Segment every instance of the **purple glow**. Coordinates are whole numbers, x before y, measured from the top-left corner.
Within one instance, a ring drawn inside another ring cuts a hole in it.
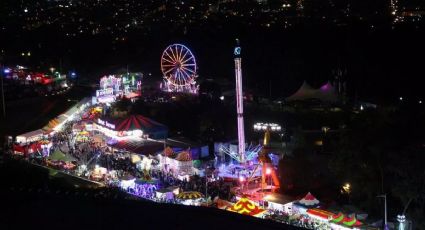
[[[329,83],[328,83],[324,85],[320,88],[320,90],[325,91],[327,91],[331,89],[331,87]]]
[[[4,68],[4,73],[7,74],[11,72],[11,70],[7,68],[5,70]]]

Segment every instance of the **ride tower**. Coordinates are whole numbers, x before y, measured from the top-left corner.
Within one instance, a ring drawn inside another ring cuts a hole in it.
[[[243,106],[243,98],[242,81],[241,58],[241,49],[238,38],[237,40],[236,38],[236,46],[234,49],[235,74],[236,82],[236,95],[237,113],[238,135],[238,154],[240,161],[240,163],[245,163],[245,138],[244,129]]]

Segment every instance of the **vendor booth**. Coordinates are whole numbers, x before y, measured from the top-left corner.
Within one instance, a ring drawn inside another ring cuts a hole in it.
[[[201,203],[203,199],[203,195],[199,192],[195,191],[189,191],[185,192],[182,192],[177,195],[177,200],[182,204],[187,205],[200,206]]]
[[[35,141],[39,141],[39,140],[43,139],[44,133],[42,129],[38,129],[36,130],[22,134],[16,137],[16,142],[19,143],[24,144]]]

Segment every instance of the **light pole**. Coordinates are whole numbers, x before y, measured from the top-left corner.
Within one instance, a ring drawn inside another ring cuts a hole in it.
[[[382,194],[384,195],[380,195],[376,197],[384,198],[384,230],[389,230],[387,222],[387,199],[386,194]]]
[[[5,119],[6,115],[5,101],[4,94],[4,87],[3,83],[4,73],[5,70],[2,69],[4,68],[0,68],[1,74],[0,72],[1,84],[2,100],[2,102],[3,116]],[[1,64],[0,66],[1,67]]]
[[[346,193],[348,197],[348,203],[350,203],[350,199],[351,187],[350,183],[346,183],[346,184],[342,186],[342,193]]]

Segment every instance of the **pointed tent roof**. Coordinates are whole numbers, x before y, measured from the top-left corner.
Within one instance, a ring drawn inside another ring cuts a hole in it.
[[[320,204],[319,200],[318,200],[309,192],[308,192],[305,197],[298,201],[297,203],[303,206],[308,207],[314,207],[318,206],[319,202]]]
[[[118,131],[128,131],[140,129],[144,131],[145,132],[154,132],[166,129],[168,128],[164,125],[146,117],[139,115],[131,115],[127,117],[119,119],[105,119],[109,122],[114,124],[115,126],[115,130]]]
[[[310,98],[311,98],[312,95],[314,95],[315,89],[309,85],[306,81],[304,81],[300,88],[293,94],[287,98],[285,99],[289,101],[298,100],[304,100]]]
[[[335,89],[329,81],[328,82],[317,89],[312,88],[309,84],[304,81],[300,88],[292,95],[286,98],[287,101],[305,100],[308,99],[318,99],[322,101],[337,101],[338,99]]]
[[[234,212],[238,212],[236,213],[243,214],[253,216],[257,216],[263,214],[266,210],[263,209],[258,206],[246,197],[243,197],[229,209],[227,210]]]
[[[316,91],[316,98],[317,98],[323,101],[336,101],[337,99],[337,95],[335,89],[332,84],[328,81],[327,83],[323,85],[318,89]]]

